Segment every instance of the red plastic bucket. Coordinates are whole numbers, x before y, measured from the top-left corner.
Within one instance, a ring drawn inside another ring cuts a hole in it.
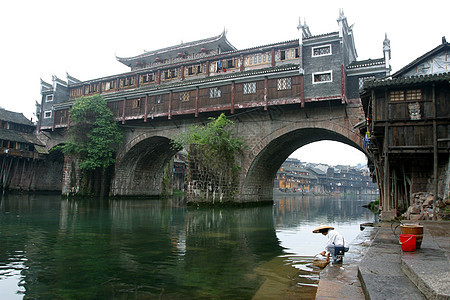
[[[401,234],[399,235],[401,247],[403,251],[415,251],[416,249],[416,235],[410,234]]]

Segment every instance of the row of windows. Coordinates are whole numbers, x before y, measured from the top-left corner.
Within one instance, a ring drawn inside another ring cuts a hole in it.
[[[415,101],[422,100],[422,90],[420,89],[415,89],[413,90],[408,90],[404,91],[404,90],[395,91],[391,91],[390,94],[390,100],[393,101]]]
[[[180,56],[162,60],[158,59],[154,62],[146,64],[140,64],[138,68],[146,68],[153,67],[165,64],[174,63],[179,63],[186,60],[195,59],[199,58],[204,57],[208,54],[217,54],[215,50],[211,50],[198,53],[192,54],[180,57]],[[275,60],[279,61],[297,58],[299,57],[299,51],[298,47],[294,48],[285,50],[277,50],[275,53]],[[264,63],[271,61],[271,53],[266,53],[264,54],[257,54],[246,57],[244,61],[245,66]],[[331,45],[326,45],[322,46],[312,47],[312,57],[330,55],[332,54]],[[240,62],[236,62],[233,66],[240,66]]]
[[[25,143],[18,142],[6,140],[0,140],[0,146],[3,148],[7,148],[21,150],[31,151],[33,150],[33,146],[29,144]],[[6,153],[8,153],[7,151]]]

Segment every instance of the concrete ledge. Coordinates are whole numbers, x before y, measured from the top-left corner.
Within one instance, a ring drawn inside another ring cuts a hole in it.
[[[396,299],[421,300],[425,298],[417,288],[405,275],[401,269],[401,248],[397,236],[393,234],[389,224],[383,223],[370,247],[359,265],[358,274],[366,299],[380,300],[383,299]]]
[[[424,227],[424,236],[421,248],[413,252],[403,252],[402,257],[402,263],[401,268],[406,275],[428,299],[450,299],[450,264],[445,252],[437,245],[432,236],[426,227]]]

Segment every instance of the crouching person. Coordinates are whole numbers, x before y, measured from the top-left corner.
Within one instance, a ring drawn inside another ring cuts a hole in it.
[[[328,262],[331,254],[334,263],[343,263],[343,258],[345,254],[349,249],[349,247],[345,240],[343,236],[332,227],[330,226],[322,225],[317,228],[313,230],[313,233],[322,233],[323,235],[328,237],[328,240],[324,250],[320,254],[327,257]]]

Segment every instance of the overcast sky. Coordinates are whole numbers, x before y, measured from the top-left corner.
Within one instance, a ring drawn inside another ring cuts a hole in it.
[[[337,18],[342,7],[349,25],[353,24],[358,60],[383,57],[382,44],[386,33],[391,41],[392,67],[394,72],[413,60],[439,45],[443,36],[450,40],[450,24],[449,19],[450,1],[360,1],[294,1],[290,0],[276,1],[239,1],[235,0],[219,1],[167,1],[109,0],[105,1],[85,0],[70,1],[56,0],[36,0],[14,1],[0,1],[0,57],[1,61],[0,84],[1,90],[0,107],[25,114],[29,118],[34,118],[35,101],[40,101],[40,78],[50,83],[53,74],[66,81],[66,72],[82,81],[129,71],[129,69],[117,61],[115,56],[126,57],[140,54],[145,50],[152,50],[218,35],[226,28],[228,40],[238,49],[242,49],[299,38],[297,27],[299,17],[308,24],[313,35],[338,31]]]

